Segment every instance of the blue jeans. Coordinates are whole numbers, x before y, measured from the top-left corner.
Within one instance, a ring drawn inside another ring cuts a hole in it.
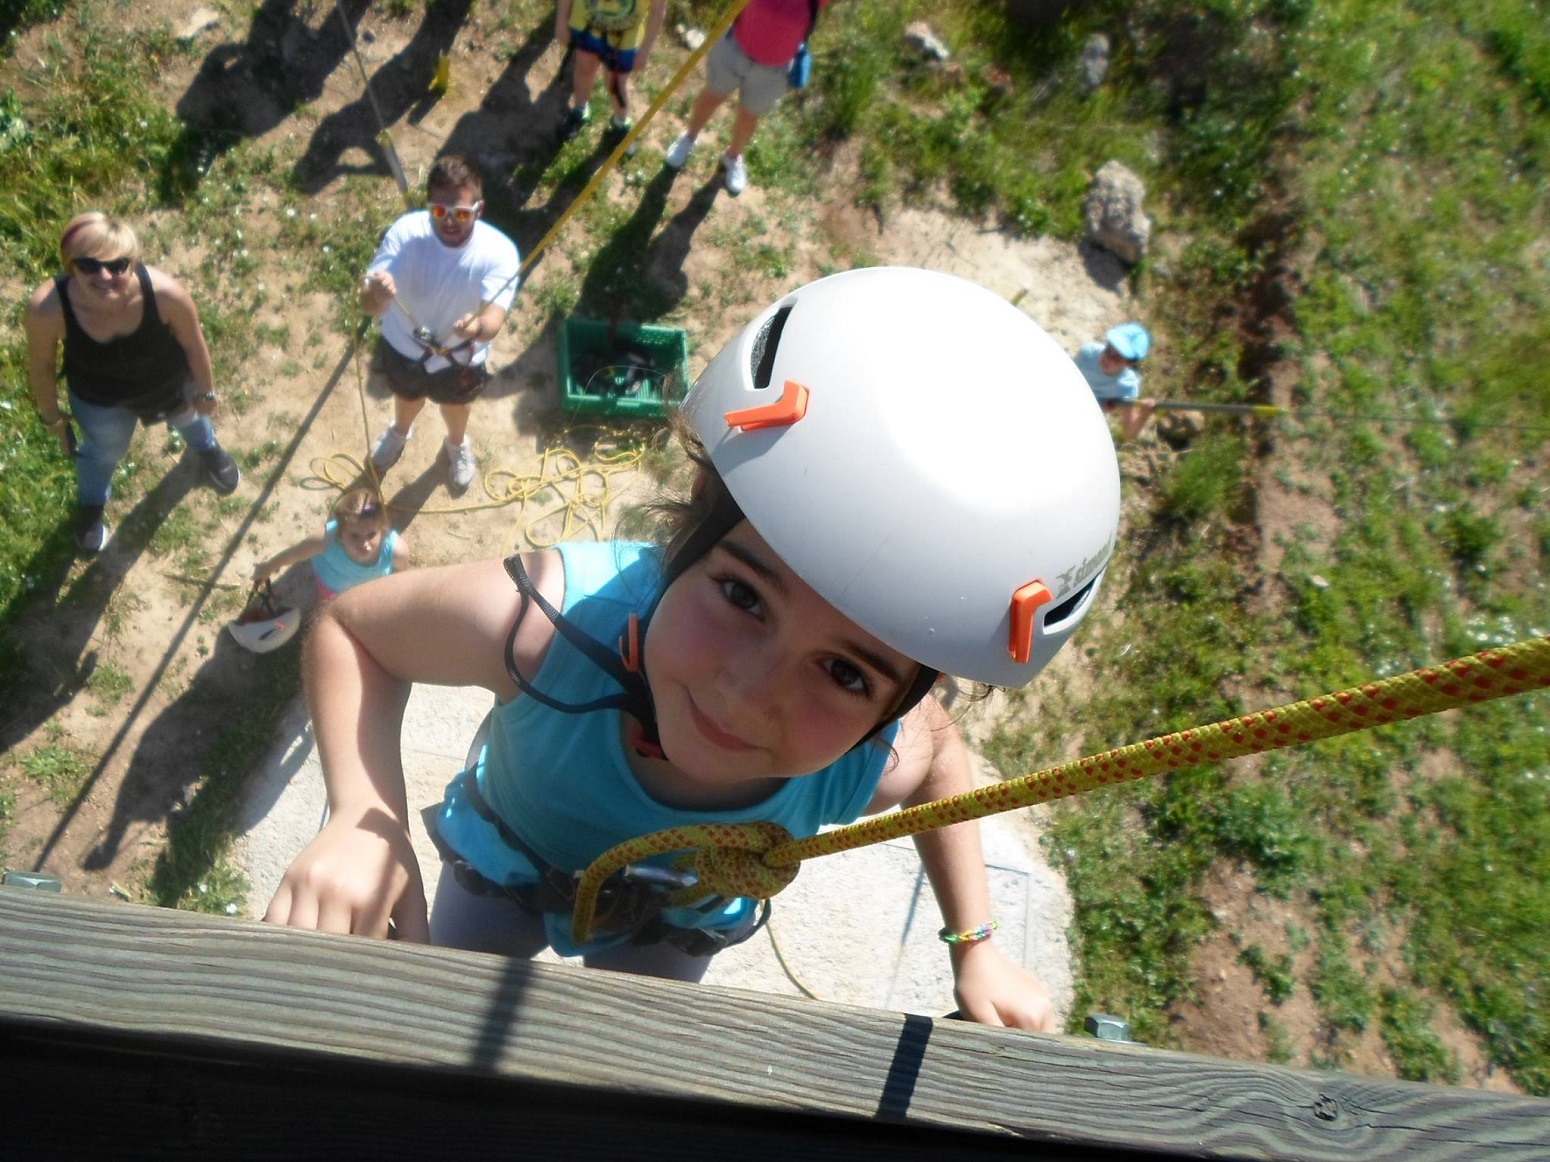
[[[105,505],[110,495],[111,479],[117,466],[127,452],[139,421],[135,413],[127,408],[86,403],[71,392],[69,396],[70,408],[81,434],[76,454],[78,503],[90,506]],[[167,418],[168,427],[176,429],[196,452],[208,451],[218,446],[210,419],[186,405]]]

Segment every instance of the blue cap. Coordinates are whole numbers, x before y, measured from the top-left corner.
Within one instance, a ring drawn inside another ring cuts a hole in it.
[[[1140,361],[1146,356],[1150,348],[1151,338],[1147,329],[1138,323],[1131,322],[1119,325],[1108,330],[1105,336],[1107,344],[1128,361]]]

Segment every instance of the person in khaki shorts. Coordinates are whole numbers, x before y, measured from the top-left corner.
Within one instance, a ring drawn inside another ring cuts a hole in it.
[[[370,460],[380,477],[396,463],[427,400],[437,403],[447,429],[445,445],[450,487],[460,492],[470,486],[477,469],[466,431],[472,404],[489,379],[486,364],[489,344],[501,328],[516,293],[520,264],[517,248],[506,235],[483,221],[482,182],[476,170],[463,158],[448,154],[434,162],[427,179],[428,208],[401,216],[388,230],[359,287],[362,311],[381,321],[381,335],[373,355],[372,378],[390,389],[394,398],[394,421],[377,441]]]
[[[805,42],[828,0],[752,0],[706,58],[706,83],[692,106],[688,128],[671,144],[664,161],[675,171],[687,164],[698,137],[716,110],[735,90],[739,96],[738,110],[721,164],[728,193],[736,197],[746,188],[748,177],[743,154],[763,114],[775,106],[789,88],[788,71],[801,45]]]

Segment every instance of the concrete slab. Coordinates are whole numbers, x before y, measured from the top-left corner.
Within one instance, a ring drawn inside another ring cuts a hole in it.
[[[955,1008],[948,956],[937,935],[941,920],[911,841],[899,840],[806,862],[794,883],[775,898],[771,923],[747,943],[717,956],[706,978],[707,983],[874,1008],[941,1016]],[[1070,1011],[1073,985],[1066,934],[1071,906],[1063,879],[1044,862],[1023,827],[1003,815],[981,822],[994,913],[1001,923],[996,941],[1050,986],[1062,1019]],[[304,707],[299,701],[287,718],[285,737],[249,790],[241,814],[236,859],[251,883],[250,912],[261,917],[287,866],[320,826],[325,802],[323,782]],[[419,826],[417,811],[440,800],[445,783],[462,767],[468,745],[493,700],[486,691],[415,686],[406,713],[402,741],[413,837],[429,897],[433,898],[441,866],[434,848]]]

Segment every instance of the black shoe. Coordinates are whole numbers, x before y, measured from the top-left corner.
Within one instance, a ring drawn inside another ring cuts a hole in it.
[[[207,470],[212,487],[219,495],[228,495],[235,491],[240,480],[240,473],[238,467],[222,447],[218,443],[215,447],[197,453]]]
[[[562,122],[559,131],[559,138],[562,143],[569,142],[577,136],[590,119],[590,106],[583,106],[579,108],[570,108]]]
[[[78,505],[76,512],[74,532],[77,545],[83,554],[94,555],[100,552],[108,542],[109,531],[103,520],[104,505]]]

